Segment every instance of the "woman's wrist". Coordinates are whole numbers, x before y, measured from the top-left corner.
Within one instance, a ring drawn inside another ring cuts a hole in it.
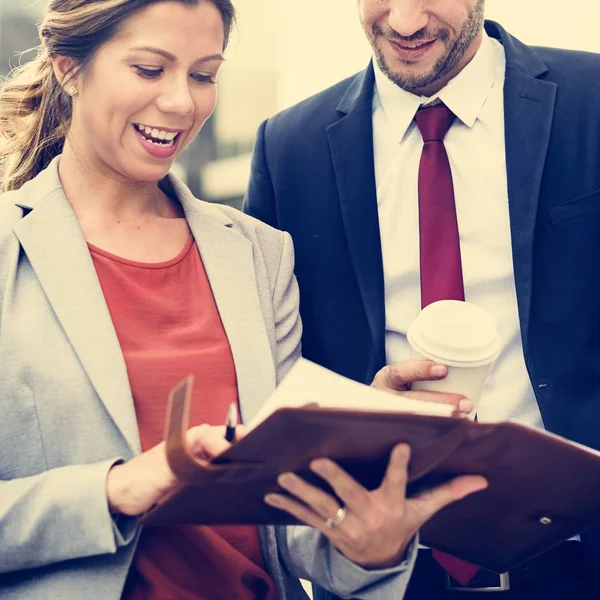
[[[158,501],[177,487],[178,481],[167,462],[164,443],[162,443],[127,462],[115,464],[109,471],[107,475],[106,487],[107,499],[110,512],[114,514],[122,514],[128,516],[139,516],[145,512]]]
[[[106,490],[108,506],[111,513],[129,516],[138,516],[144,513],[155,504],[178,488],[181,484],[170,467],[166,455],[164,441],[127,462],[116,462],[107,473]],[[228,448],[230,444],[224,440],[222,428],[203,425],[187,430],[186,443],[189,452],[200,459],[207,460]]]
[[[127,495],[127,491],[123,485],[123,479],[120,472],[124,464],[120,463],[117,463],[111,467],[107,474],[106,487],[108,507],[111,514],[126,514],[123,510],[124,499]]]

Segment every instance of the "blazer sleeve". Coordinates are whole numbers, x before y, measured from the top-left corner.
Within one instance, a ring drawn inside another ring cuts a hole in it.
[[[34,568],[73,559],[116,552],[119,548],[127,545],[134,539],[137,528],[137,519],[110,515],[106,493],[106,478],[109,469],[121,459],[116,458],[96,464],[76,465],[52,469],[32,476],[7,480],[0,479],[0,574]],[[5,203],[0,215],[4,220],[0,229],[0,336],[2,331],[2,311],[4,291],[10,283],[8,265],[16,263],[19,245],[7,243],[13,223],[21,218],[21,211],[13,205],[8,211]],[[0,450],[15,441],[0,436]]]
[[[114,553],[121,547],[129,544],[134,539],[137,528],[138,519],[110,514],[106,494],[106,479],[108,471],[119,459],[94,464],[59,467],[34,476],[0,482],[0,574],[52,564],[72,559]],[[0,445],[11,442],[8,440],[0,440]]]
[[[291,238],[288,233],[282,232],[283,241],[280,261],[272,298],[275,324],[276,380],[278,385],[301,355],[301,346],[302,326],[299,311],[299,294],[298,285],[293,272],[294,266],[294,252]]]
[[[268,121],[264,121],[259,127],[253,152],[250,178],[243,204],[243,211],[248,214],[271,226],[278,228],[278,222],[276,208],[274,189],[266,155],[266,132]]]

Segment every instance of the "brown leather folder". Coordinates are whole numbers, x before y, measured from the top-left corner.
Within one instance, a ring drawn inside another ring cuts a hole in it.
[[[553,435],[511,423],[485,424],[462,419],[393,412],[378,412],[316,408],[283,408],[274,413],[228,450],[210,462],[199,461],[186,452],[182,439],[187,426],[187,407],[192,381],[188,378],[172,392],[167,431],[167,456],[172,469],[186,483],[181,489],[144,516],[146,524],[287,524],[295,522],[292,517],[265,504],[262,497],[269,491],[282,491],[275,482],[279,472],[292,471],[324,489],[328,489],[324,482],[309,471],[308,465],[315,457],[330,457],[367,488],[374,489],[381,483],[391,449],[399,442],[409,443],[411,448],[409,495],[461,474],[481,474],[488,478],[489,487],[442,510],[421,529],[421,542],[497,572],[503,572],[569,538],[600,520],[600,455]]]

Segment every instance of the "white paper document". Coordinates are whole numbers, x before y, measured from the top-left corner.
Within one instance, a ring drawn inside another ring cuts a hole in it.
[[[264,405],[260,409],[248,425],[248,429],[252,429],[278,409],[286,407],[302,407],[315,404],[319,407],[371,411],[382,411],[405,412],[439,416],[451,416],[455,409],[450,405],[421,401],[376,389],[366,385],[355,382],[307,360],[300,358]]]

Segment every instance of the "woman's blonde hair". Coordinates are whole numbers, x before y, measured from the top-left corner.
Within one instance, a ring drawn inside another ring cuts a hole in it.
[[[152,4],[165,1],[174,1],[189,5],[197,5],[203,2],[210,2],[218,8],[223,19],[226,45],[235,19],[235,11],[230,0],[51,0],[39,28],[40,43],[35,59],[11,72],[7,80],[0,89],[0,192],[18,189],[41,171],[61,152],[70,123],[72,102],[67,92],[69,76],[59,84],[54,74],[51,59],[53,55],[73,58],[77,69],[84,68],[90,61],[99,47],[114,37],[123,21],[130,16]]]

